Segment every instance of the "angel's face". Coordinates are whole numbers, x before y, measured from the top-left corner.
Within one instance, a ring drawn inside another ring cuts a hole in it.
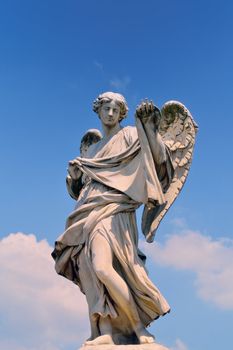
[[[103,124],[108,127],[113,127],[119,123],[120,113],[120,107],[114,100],[107,102],[102,105],[99,111],[99,116]]]

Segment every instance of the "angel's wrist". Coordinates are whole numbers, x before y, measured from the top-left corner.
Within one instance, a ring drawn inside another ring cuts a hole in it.
[[[159,135],[158,128],[154,123],[153,124],[147,125],[145,128],[146,134],[147,134],[154,138],[155,136],[157,139],[157,135]]]

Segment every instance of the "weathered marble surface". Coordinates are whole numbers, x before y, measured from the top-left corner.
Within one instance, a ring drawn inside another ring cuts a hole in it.
[[[160,344],[156,343],[151,343],[153,344],[148,344],[130,345],[107,345],[89,346],[84,346],[79,349],[82,350],[169,350],[168,348]]]

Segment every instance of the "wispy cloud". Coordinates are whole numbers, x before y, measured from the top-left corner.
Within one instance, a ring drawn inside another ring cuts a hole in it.
[[[175,268],[179,270],[188,270],[195,273],[195,287],[200,298],[208,302],[214,303],[218,308],[225,309],[233,309],[233,240],[225,239],[214,239],[209,236],[205,236],[199,232],[188,230],[182,230],[180,233],[169,236],[167,240],[164,244],[150,245],[143,244],[143,248],[146,252],[158,264]]]
[[[95,59],[94,64],[99,70],[103,71],[103,64],[96,60]]]
[[[130,77],[126,76],[121,79],[117,78],[115,78],[111,80],[110,81],[110,86],[111,86],[116,89],[119,90],[124,91],[130,83],[131,81]]]
[[[67,346],[78,347],[85,339],[89,335],[85,333],[89,330],[86,302],[84,297],[76,286],[55,273],[53,260],[50,256],[52,249],[45,240],[37,242],[35,235],[26,235],[22,233],[18,233],[9,235],[0,242],[0,255],[1,277],[0,292],[0,315],[4,315],[0,318],[2,331],[0,343],[0,348],[6,350],[59,350],[63,349]]]
[[[183,229],[187,228],[187,224],[185,219],[181,217],[178,217],[173,219],[172,220],[171,222],[176,228]]]

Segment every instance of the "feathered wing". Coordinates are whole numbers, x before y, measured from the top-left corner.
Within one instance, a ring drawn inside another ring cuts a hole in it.
[[[146,240],[149,242],[153,242],[156,230],[160,222],[180,192],[184,184],[188,174],[192,160],[192,156],[195,142],[195,138],[198,128],[189,111],[183,104],[177,101],[168,101],[163,106],[161,110],[161,120],[159,128],[159,131],[165,144],[170,152],[171,159],[174,169],[174,175],[171,183],[165,194],[166,203],[163,207],[159,206],[149,210],[153,211],[151,213],[153,217],[150,224],[150,230],[147,230],[146,235]],[[142,226],[145,220],[146,210],[149,211],[145,207],[142,222]]]

